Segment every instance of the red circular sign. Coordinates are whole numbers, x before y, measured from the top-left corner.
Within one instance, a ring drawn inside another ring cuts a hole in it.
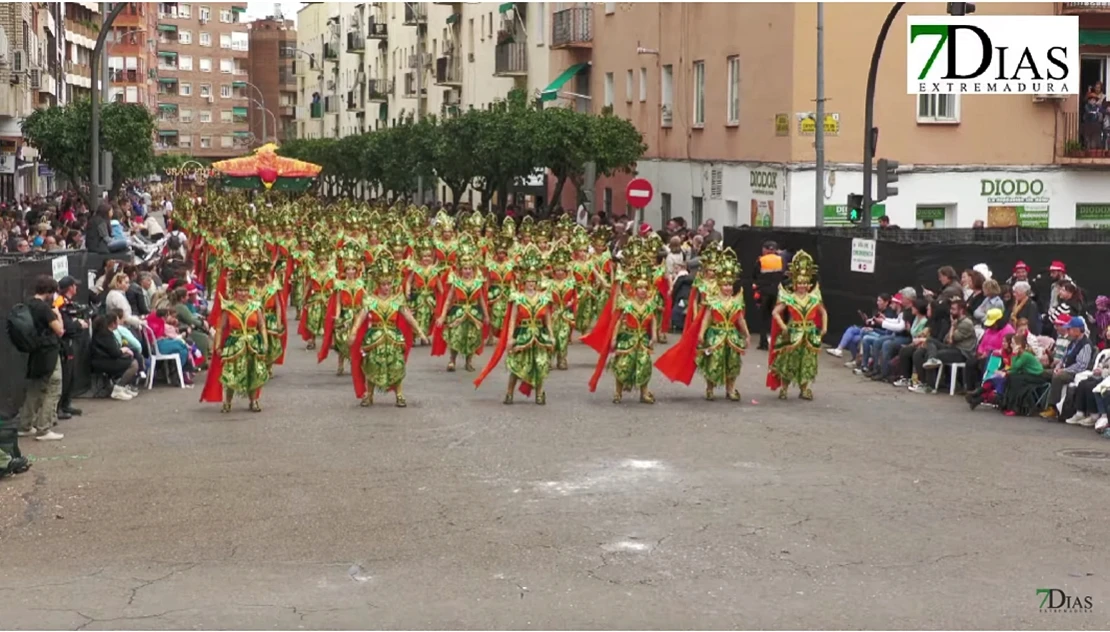
[[[636,178],[629,182],[626,188],[625,194],[627,203],[634,208],[644,208],[649,204],[653,197],[653,188],[648,180],[641,178]]]

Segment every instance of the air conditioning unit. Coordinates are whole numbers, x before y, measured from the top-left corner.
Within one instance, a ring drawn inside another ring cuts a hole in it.
[[[211,95],[210,95],[206,97],[205,98],[208,104],[212,104],[214,101],[214,97]]]
[[[29,83],[31,89],[36,90],[41,89],[41,70],[37,69],[30,69],[30,78]]]
[[[25,51],[17,49],[12,51],[12,65],[11,72],[19,74],[25,72],[27,68],[26,53]]]
[[[209,22],[209,18],[201,17],[200,16],[199,21],[201,25],[205,25]]]

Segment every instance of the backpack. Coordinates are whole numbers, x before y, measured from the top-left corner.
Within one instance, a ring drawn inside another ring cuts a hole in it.
[[[31,353],[39,349],[42,345],[42,341],[37,332],[32,314],[28,306],[24,303],[19,303],[12,308],[7,317],[7,329],[9,337],[14,347],[19,351],[25,353]]]

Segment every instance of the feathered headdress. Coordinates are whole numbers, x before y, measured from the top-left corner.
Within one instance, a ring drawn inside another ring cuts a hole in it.
[[[523,251],[517,268],[519,276],[522,281],[539,281],[543,278],[545,267],[544,257],[538,248],[533,244],[529,244]]]
[[[794,256],[789,266],[790,277],[794,283],[812,284],[816,279],[819,271],[818,266],[811,255],[803,250],[799,250]]]

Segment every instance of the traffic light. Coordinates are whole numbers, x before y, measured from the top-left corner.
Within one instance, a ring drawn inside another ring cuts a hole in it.
[[[973,14],[976,8],[975,4],[966,2],[948,2],[946,7],[947,13],[951,16],[963,16]]]
[[[877,203],[883,201],[898,194],[898,188],[890,185],[898,181],[898,176],[897,171],[899,163],[896,161],[885,159],[879,159],[877,166],[877,175],[878,183],[877,192],[874,199]]]
[[[861,194],[849,194],[847,202],[848,210],[848,221],[853,224],[858,224],[862,221],[864,204],[863,197]]]

